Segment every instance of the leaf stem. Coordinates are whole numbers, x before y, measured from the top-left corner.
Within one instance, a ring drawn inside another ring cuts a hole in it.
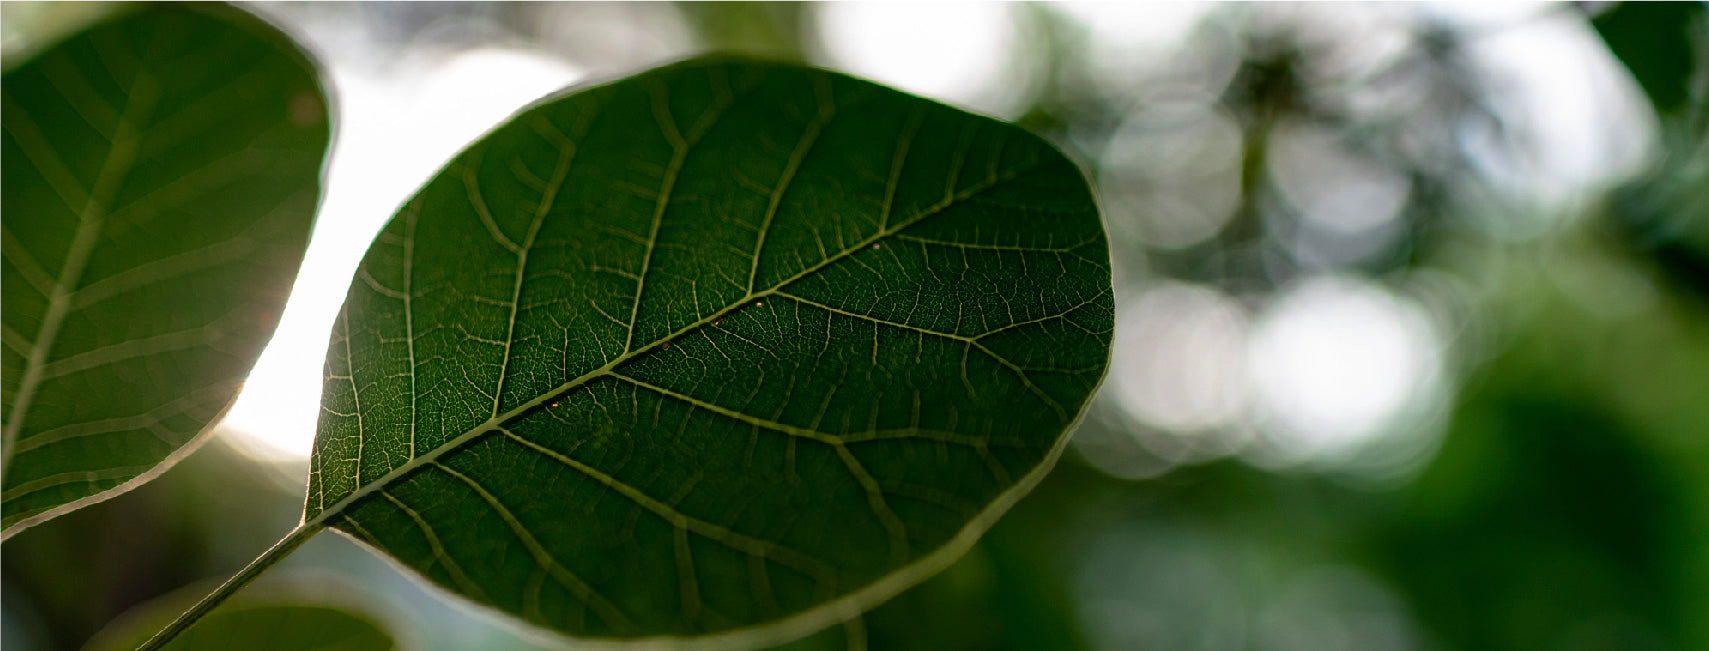
[[[324,528],[322,524],[305,522],[299,525],[238,573],[192,607],[142,645],[137,651],[154,651],[161,648],[193,625],[201,618],[245,586],[251,581],[291,553]]]

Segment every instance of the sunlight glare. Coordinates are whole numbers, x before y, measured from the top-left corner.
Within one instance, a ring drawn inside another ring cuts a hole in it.
[[[818,56],[831,66],[911,92],[1003,118],[1013,118],[1026,109],[1034,77],[1031,59],[1025,55],[1015,6],[1004,3],[938,2],[912,3],[841,2],[815,6],[816,26],[824,51]]]
[[[397,69],[419,72],[378,79],[330,61],[337,113],[336,141],[325,179],[324,194],[312,240],[281,323],[225,421],[246,451],[265,458],[300,458],[308,456],[314,440],[328,334],[355,269],[370,240],[412,192],[435,173],[452,155],[526,104],[579,79],[582,73],[560,61],[517,50],[481,49],[459,54],[436,66]]]

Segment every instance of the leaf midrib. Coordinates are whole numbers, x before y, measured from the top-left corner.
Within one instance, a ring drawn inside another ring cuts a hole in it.
[[[120,182],[128,174],[142,137],[136,129],[142,115],[152,111],[158,92],[142,93],[156,84],[147,69],[158,42],[158,33],[152,33],[136,65],[136,71],[126,95],[126,102],[114,131],[111,148],[86,196],[86,202],[79,214],[79,225],[50,296],[47,310],[33,343],[11,412],[0,436],[0,475],[9,476],[9,468],[20,431],[43,375],[60,327],[71,310],[77,287],[106,222],[108,204],[116,193]]]
[[[351,506],[420,469],[436,464],[439,459],[487,434],[500,431],[509,422],[601,377],[613,376],[616,368],[690,332],[719,320],[757,300],[778,294],[795,282],[878,242],[894,235],[958,203],[1039,169],[1044,162],[1036,161],[1004,174],[994,176],[984,183],[959,192],[952,192],[911,219],[881,229],[873,235],[763,290],[750,292],[726,306],[642,347],[620,354],[600,367],[543,392],[537,397],[492,417],[424,454],[414,457],[373,481],[362,485],[302,523],[304,527],[324,527],[329,519],[340,515]],[[888,217],[890,207],[887,201],[884,211]]]

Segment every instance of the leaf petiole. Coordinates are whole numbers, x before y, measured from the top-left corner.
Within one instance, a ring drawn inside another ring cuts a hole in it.
[[[172,622],[141,646],[137,651],[153,651],[160,649],[258,576],[287,556],[324,528],[322,524],[305,522],[299,525],[246,567]]]

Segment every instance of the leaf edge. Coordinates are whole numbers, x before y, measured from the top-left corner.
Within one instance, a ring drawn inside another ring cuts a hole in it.
[[[247,31],[280,47],[282,53],[294,59],[308,71],[326,110],[328,138],[315,182],[314,213],[309,217],[308,236],[296,263],[298,276],[306,258],[307,246],[319,217],[319,209],[324,200],[328,168],[337,134],[337,99],[324,73],[325,67],[305,46],[306,42],[284,26],[263,15],[223,2],[202,6],[197,3],[164,3],[181,10],[197,12],[229,22],[232,28]],[[203,446],[224,423],[225,418],[243,393],[242,386],[247,380],[248,372],[228,402],[199,431],[149,469],[111,488],[32,514],[0,528],[0,544],[30,528],[75,511],[119,496],[154,480]],[[120,3],[104,14],[60,36],[6,65],[5,73],[30,62],[72,38],[134,16],[149,9],[145,3]],[[282,320],[273,325],[266,334],[269,346]]]
[[[556,648],[621,649],[688,649],[698,651],[756,648],[784,644],[857,617],[948,568],[967,553],[990,528],[1054,469],[1073,435],[1088,415],[1095,397],[1109,376],[1113,348],[1105,347],[1101,371],[1074,417],[1068,420],[1040,463],[997,496],[936,550],[845,595],[771,622],[703,635],[663,635],[636,637],[581,637],[530,624],[512,614],[447,589],[379,547],[333,525],[331,521],[370,492],[368,486],[390,484],[384,476],[308,516],[310,495],[305,492],[303,513],[298,526],[312,524],[335,533],[379,558],[425,591],[486,619],[522,638]],[[478,135],[454,154],[399,205],[388,224],[418,199],[427,186],[467,152],[520,117],[547,104],[624,81],[638,75],[685,65],[746,63],[789,65],[875,84],[924,101],[1014,128],[1037,142],[1078,175],[1097,216],[1100,233],[1109,244],[1102,202],[1083,166],[1053,142],[1013,122],[944,101],[923,96],[852,73],[803,62],[723,51],[697,53],[659,63],[592,77],[548,93],[524,104]],[[491,431],[487,423],[475,426],[442,446],[447,454],[470,442],[460,439]],[[1116,293],[1107,279],[1102,293],[1113,302]],[[638,354],[657,347],[668,338],[635,349]],[[1048,164],[1042,159],[1020,174],[1031,173]],[[411,473],[420,467],[395,469],[387,476]],[[587,376],[604,373],[596,369]]]

